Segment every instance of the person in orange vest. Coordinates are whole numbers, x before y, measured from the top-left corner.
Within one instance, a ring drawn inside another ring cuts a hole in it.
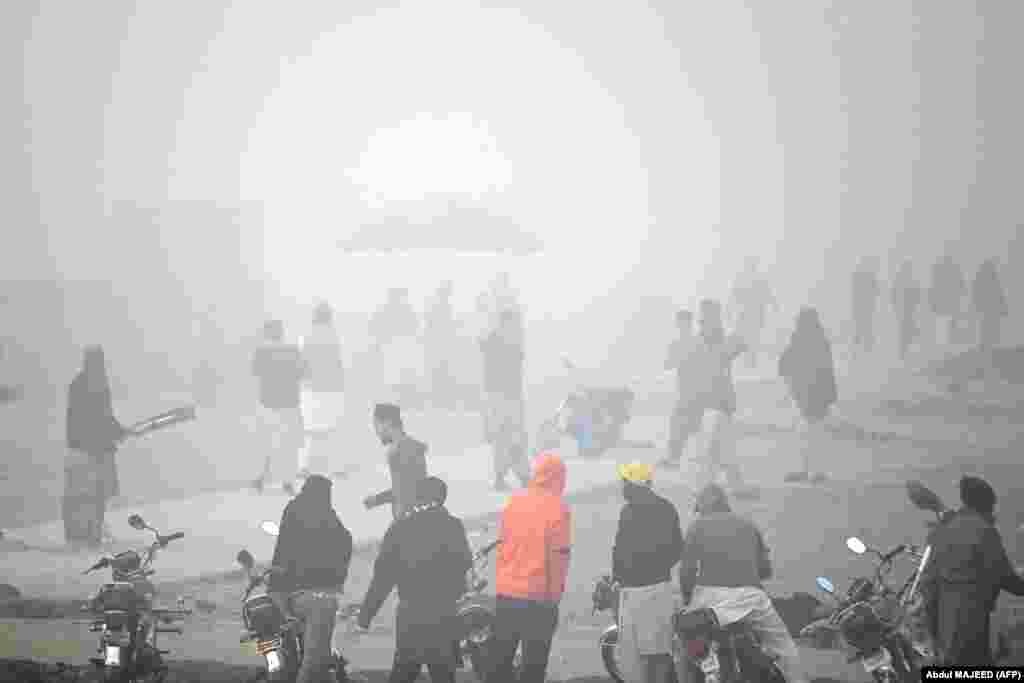
[[[491,666],[486,680],[490,683],[509,681],[515,678],[513,670],[516,650],[522,645],[522,660],[519,678],[520,683],[544,683],[552,642],[559,620],[559,605],[565,590],[570,560],[572,528],[570,510],[563,497],[566,484],[566,468],[564,462],[554,453],[543,453],[534,460],[532,477],[527,488],[512,494],[502,514],[496,563],[496,614]]]

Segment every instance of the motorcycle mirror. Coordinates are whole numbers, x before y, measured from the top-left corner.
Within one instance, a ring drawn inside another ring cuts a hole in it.
[[[143,519],[138,514],[134,514],[128,517],[128,522],[131,527],[137,530],[146,530],[148,527]]]
[[[265,521],[261,523],[260,527],[263,532],[271,536],[275,537],[279,536],[280,531],[278,524],[272,521]]]
[[[935,493],[918,481],[908,481],[906,484],[907,493],[910,500],[914,505],[920,509],[936,513],[941,513],[945,508],[941,500]]]
[[[246,549],[242,549],[236,557],[236,560],[241,566],[247,570],[251,570],[255,564],[253,556]]]
[[[824,577],[817,577],[816,582],[817,586],[823,591],[830,594],[834,594],[835,590],[834,586],[828,578]]]
[[[851,537],[847,539],[846,544],[849,550],[854,553],[859,555],[863,554],[867,551],[867,547],[862,540],[856,537]]]

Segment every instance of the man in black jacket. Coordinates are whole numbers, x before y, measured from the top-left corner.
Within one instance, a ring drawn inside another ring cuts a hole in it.
[[[283,573],[272,576],[269,589],[279,603],[304,622],[304,656],[295,683],[319,683],[325,673],[329,657],[338,606],[337,594],[341,592],[346,581],[353,548],[351,533],[341,522],[332,507],[330,480],[320,475],[313,475],[307,478],[299,495],[287,504],[283,514],[272,564],[282,569]]]
[[[393,523],[385,535],[374,568],[373,578],[362,605],[358,625],[366,630],[392,591],[397,586],[399,598],[396,619],[396,652],[389,683],[414,683],[424,664],[428,667],[432,683],[454,683],[456,662],[453,654],[453,643],[457,637],[457,602],[466,589],[466,575],[472,564],[472,557],[463,523],[451,515],[444,506],[447,491],[445,483],[436,477],[429,477],[418,486],[418,504]]]
[[[671,584],[671,570],[679,562],[683,541],[678,512],[673,504],[652,491],[653,467],[642,462],[619,466],[618,472],[623,481],[623,492],[626,503],[621,512],[613,550],[613,580],[620,585],[619,623],[620,627],[619,653],[626,681],[645,683],[663,683],[670,679],[672,668],[672,621],[675,599]]]
[[[929,542],[933,550],[933,557],[922,578],[922,587],[932,628],[945,664],[961,666],[985,666],[994,664],[990,642],[990,617],[1001,591],[1005,590],[1015,595],[1024,595],[1024,581],[1010,563],[995,523],[994,511],[997,497],[990,485],[980,478],[965,476],[960,480],[960,493],[963,507],[930,534]]]

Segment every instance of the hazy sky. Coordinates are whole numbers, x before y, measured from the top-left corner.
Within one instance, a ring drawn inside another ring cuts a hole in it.
[[[537,305],[570,310],[629,277],[637,294],[662,286],[680,300],[719,292],[748,253],[759,253],[794,297],[832,281],[862,252],[879,253],[885,261],[913,251],[924,267],[950,236],[972,269],[986,252],[998,251],[1019,222],[1023,199],[1011,180],[1019,175],[1021,101],[1006,86],[1021,55],[1012,31],[1024,4],[990,3],[983,19],[974,3],[899,2],[893,5],[841,1],[605,3],[525,1],[511,9],[465,1],[395,4],[266,1],[165,3],[112,0],[101,5],[42,0],[36,5],[4,5],[6,45],[17,44],[24,107],[11,114],[4,136],[12,142],[14,176],[32,178],[14,207],[36,206],[56,269],[70,278],[103,274],[110,258],[93,237],[119,224],[103,216],[103,201],[128,201],[159,208],[170,200],[265,203],[267,264],[275,285],[307,299],[326,287],[376,297],[385,281],[425,282],[441,272],[473,278],[498,264],[465,260],[340,260],[322,246],[361,224],[373,208],[432,191],[465,192],[539,233],[552,247],[543,262],[510,265]],[[174,224],[166,230],[188,232],[198,246],[211,226]],[[964,220],[980,229],[960,240]],[[554,289],[538,273],[560,276]]]

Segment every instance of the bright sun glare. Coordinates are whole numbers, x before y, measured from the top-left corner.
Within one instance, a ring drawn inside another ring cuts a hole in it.
[[[583,59],[542,26],[513,11],[425,5],[378,11],[321,36],[306,56],[283,62],[279,82],[253,125],[240,163],[242,198],[263,202],[267,218],[267,268],[300,299],[324,288],[345,289],[352,305],[363,307],[391,285],[431,291],[444,271],[472,289],[493,269],[509,269],[527,299],[535,299],[545,308],[575,308],[612,287],[639,259],[649,227],[647,164],[637,136],[626,124],[622,102],[589,71]],[[402,268],[363,258],[339,262],[336,241],[386,214],[417,213],[453,196],[511,217],[543,239],[551,265],[571,261],[574,277],[554,291],[529,276],[540,263],[501,263],[470,257],[404,259]],[[714,203],[718,198],[695,192],[687,201],[699,212],[699,202]],[[576,259],[581,238],[588,240],[588,259]],[[340,286],[337,280],[360,282],[360,287]]]

